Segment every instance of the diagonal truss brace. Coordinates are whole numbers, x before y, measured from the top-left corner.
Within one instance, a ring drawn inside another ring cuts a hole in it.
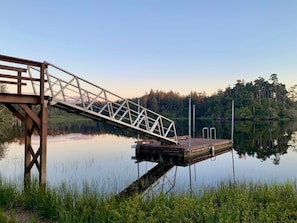
[[[47,102],[45,101],[44,105],[40,105],[40,110],[39,114],[35,114],[35,113],[32,109],[32,104],[18,104],[22,111],[19,111],[16,107],[9,103],[3,103],[15,116],[25,124],[25,168],[24,172],[25,176],[25,183],[29,183],[31,176],[31,171],[34,165],[35,165],[39,173],[39,182],[45,186],[46,180],[46,151],[47,129],[47,118],[48,114],[47,107]],[[35,151],[32,145],[32,135],[36,132],[39,136],[39,146]]]

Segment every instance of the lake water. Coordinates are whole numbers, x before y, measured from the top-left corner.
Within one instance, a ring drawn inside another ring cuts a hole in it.
[[[137,135],[131,134],[100,123],[89,121],[73,122],[68,122],[56,124],[50,123],[47,150],[47,184],[54,187],[65,183],[70,186],[80,189],[87,183],[104,194],[118,193],[156,165],[156,163],[148,162],[137,163],[131,158],[135,156],[135,149],[131,148],[137,139]],[[197,191],[203,187],[216,185],[224,181],[234,180],[238,181],[273,182],[295,181],[297,177],[297,122],[286,123],[266,122],[257,123],[247,122],[237,122],[235,126],[234,139],[234,150],[210,159],[185,167],[174,167],[148,191],[153,192],[161,191],[186,192],[192,189]],[[0,132],[2,132],[2,139],[0,143],[0,178],[22,184],[23,179],[24,165],[24,140],[20,130],[9,133],[4,128]],[[230,138],[230,123],[201,123],[196,127],[197,137],[201,136],[200,131],[202,126],[215,126],[217,130],[217,138]],[[179,135],[183,134],[187,131],[184,123],[177,123]],[[33,146],[38,147],[38,136],[32,136]],[[35,167],[32,175],[37,174]]]

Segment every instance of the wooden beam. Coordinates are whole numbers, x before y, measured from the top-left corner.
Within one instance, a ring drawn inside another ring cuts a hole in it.
[[[22,64],[31,66],[42,67],[40,66],[44,63],[40,62],[34,61],[20,58],[12,57],[4,55],[1,55],[0,53],[0,60],[8,62]]]
[[[5,78],[13,79],[17,79],[17,76],[13,75],[0,73],[0,77]]]
[[[5,84],[20,85],[18,86],[22,85],[25,86],[28,84],[26,83],[21,83],[10,81],[6,81],[0,80],[0,83]]]
[[[10,104],[7,103],[3,103],[15,116],[23,122],[25,121],[25,117],[15,108]]]
[[[3,65],[0,64],[0,69],[8,70],[20,72],[27,72],[27,69],[23,68],[16,67]]]
[[[38,158],[41,154],[41,152],[40,148],[38,149],[36,153],[33,150],[31,146],[29,147],[30,149],[29,151],[32,157],[32,158],[30,162],[26,168],[27,168],[27,171],[30,171],[34,165],[35,164],[39,171],[40,173],[40,164],[38,160]]]
[[[18,79],[18,77],[13,75],[0,73],[0,77],[14,79]],[[40,79],[38,78],[22,77],[21,79],[23,80],[34,81],[40,81]],[[46,82],[47,82],[47,80],[43,80]]]
[[[39,96],[27,95],[8,94],[4,93],[0,93],[0,103],[4,103],[19,104],[31,104],[35,105],[40,104],[40,98]]]
[[[42,125],[41,124],[40,119],[27,104],[20,104],[20,105],[23,109],[31,118],[37,125],[38,126]]]

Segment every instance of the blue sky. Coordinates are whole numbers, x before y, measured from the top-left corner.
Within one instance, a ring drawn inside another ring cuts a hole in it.
[[[133,0],[110,1],[91,0],[80,1],[56,0],[28,0],[24,1],[10,0],[1,2],[0,25],[0,54],[41,61],[48,61],[60,67],[119,95],[126,98],[142,96],[151,90],[173,91],[185,96],[192,91],[204,92],[208,95],[235,84],[237,80],[253,81],[260,76],[268,80],[271,74],[276,73],[280,82],[286,84],[287,88],[297,83],[297,0],[282,0],[210,0],[198,1],[182,0]]]

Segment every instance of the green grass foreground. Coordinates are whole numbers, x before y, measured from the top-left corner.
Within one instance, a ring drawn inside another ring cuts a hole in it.
[[[223,183],[216,187],[212,188],[205,188],[196,193],[164,195],[157,195],[151,198],[146,198],[139,196],[135,196],[128,198],[122,198],[115,196],[110,196],[106,197],[100,194],[87,185],[82,192],[67,189],[65,185],[59,187],[54,189],[46,189],[40,188],[36,185],[31,186],[29,189],[21,191],[14,186],[0,181],[0,222],[14,222],[9,220],[4,214],[4,210],[11,211],[13,219],[13,209],[20,206],[37,214],[45,217],[53,222],[152,222],[269,222],[297,222],[297,198],[296,183],[272,184],[236,183]]]

